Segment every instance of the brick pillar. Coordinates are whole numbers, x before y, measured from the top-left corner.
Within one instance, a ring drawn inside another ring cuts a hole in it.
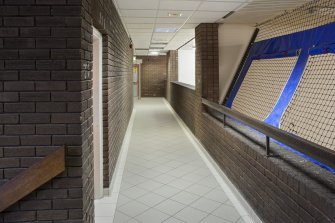
[[[178,51],[176,50],[171,50],[167,55],[167,82],[166,93],[166,97],[169,102],[171,102],[171,81],[178,81]]]
[[[219,58],[218,49],[218,24],[210,23],[205,23],[197,26],[195,30],[196,52],[196,93],[203,98],[216,102],[218,102],[219,98],[219,66],[218,62]]]

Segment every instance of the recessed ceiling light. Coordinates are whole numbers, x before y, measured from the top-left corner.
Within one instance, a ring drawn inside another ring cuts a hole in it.
[[[149,55],[156,56],[160,55],[159,54],[159,52],[149,52]]]
[[[177,28],[155,28],[154,31],[156,33],[175,33],[177,30]]]
[[[171,17],[181,17],[182,15],[182,13],[172,12],[168,13],[168,16]]]

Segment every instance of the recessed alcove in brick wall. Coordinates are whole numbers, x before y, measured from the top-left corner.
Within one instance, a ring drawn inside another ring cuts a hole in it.
[[[142,59],[140,78],[141,78],[141,96],[144,97],[165,97],[166,92],[167,70],[167,57],[165,56],[142,56],[137,58]]]

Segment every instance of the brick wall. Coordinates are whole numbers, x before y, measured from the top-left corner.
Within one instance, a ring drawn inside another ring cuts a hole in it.
[[[197,48],[196,49],[196,56],[201,59],[196,60],[196,68],[201,75],[201,79],[202,87],[201,89],[202,97],[212,101],[218,102],[219,98],[219,64],[218,30],[218,24],[201,24],[195,28],[196,37],[195,40]]]
[[[82,157],[82,143],[90,143],[90,136],[86,140],[84,131],[89,128],[81,128],[88,123],[80,118],[89,108],[87,101],[89,84],[89,80],[82,78],[81,63],[80,39],[81,31],[81,2],[60,0],[55,1],[33,0],[6,0],[0,2],[0,110],[0,184],[4,184],[22,171],[41,159],[60,146],[66,144],[66,171],[49,182],[4,212],[0,214],[0,222],[49,222],[53,221],[64,222],[81,222],[83,217],[82,208],[83,204]]]
[[[143,60],[143,63],[141,65],[141,96],[144,97],[165,97],[166,92],[167,58],[166,56],[145,56],[141,57],[137,57]]]
[[[276,151],[280,152],[280,158],[267,158],[264,154],[264,149],[260,146],[231,128],[223,127],[222,123],[207,114],[201,104],[203,75],[206,75],[199,65],[204,60],[209,60],[202,57],[207,54],[198,51],[203,48],[197,45],[196,62],[196,90],[194,91],[180,85],[174,84],[171,88],[171,104],[209,153],[254,209],[261,219],[265,222],[335,222],[335,202],[334,185],[335,179],[334,175],[323,169],[313,165],[300,157],[279,147]],[[199,33],[200,32],[196,32],[196,41],[199,45]],[[245,127],[239,127],[245,131]],[[197,29],[204,27],[200,25]]]
[[[172,50],[174,51],[169,51],[167,55],[167,72],[166,91],[166,97],[168,101],[171,101],[171,94],[170,96],[171,91],[171,87],[172,81],[178,81],[178,51],[176,50]]]
[[[87,0],[0,0],[0,149],[0,186],[59,146],[66,144],[66,171],[2,213],[0,213],[0,222],[94,222],[93,163],[92,120],[92,24],[104,34],[103,76],[104,118],[104,162],[105,184],[107,187],[113,173],[115,164],[132,109],[132,51],[129,47],[130,41],[111,1]]]

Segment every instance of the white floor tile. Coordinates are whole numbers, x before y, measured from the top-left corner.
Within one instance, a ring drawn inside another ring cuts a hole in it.
[[[193,203],[190,205],[193,207],[200,210],[205,212],[210,213],[217,209],[219,206],[220,208],[221,203],[201,197],[201,198],[197,200]]]
[[[142,213],[150,208],[150,207],[144,204],[137,201],[131,201],[126,204],[118,208],[118,210],[129,216],[134,217]]]
[[[136,186],[135,186],[133,187],[132,187],[126,190],[121,192],[122,194],[123,195],[131,199],[135,199],[142,196],[147,193],[148,193],[148,191]]]
[[[152,179],[163,184],[166,184],[174,180],[175,179],[177,178],[170,175],[164,174],[162,175],[161,175],[157,177],[156,177]]]
[[[144,99],[135,102],[136,112],[133,128],[119,194],[117,202],[114,223],[130,222],[155,223],[166,222],[164,223],[199,222],[222,223],[242,221],[227,197],[185,133],[164,103],[162,99]],[[97,223],[113,223],[106,215],[105,217],[96,217]],[[100,214],[106,213],[113,214],[114,212],[107,208],[101,208]],[[230,211],[233,213],[225,214]]]
[[[168,199],[169,200],[166,200],[154,207],[156,209],[160,210],[160,211],[165,213],[171,216],[175,214],[186,207],[186,205],[182,204],[172,200]]]
[[[135,219],[141,221],[139,222],[148,223],[157,223],[162,222],[168,219],[170,216],[159,211],[154,209],[149,209],[149,210],[136,217]]]
[[[137,201],[139,201],[147,205],[148,206],[153,207],[165,200],[167,199],[167,198],[154,193],[149,193],[145,195],[138,198],[137,197]]]
[[[228,197],[227,196],[222,190],[218,190],[214,189],[215,190],[212,190],[203,196],[205,197],[212,200],[222,203],[224,203],[228,201]]]
[[[116,211],[114,218],[114,223],[123,223],[128,221],[132,218],[119,211]]]
[[[188,223],[194,223],[201,222],[201,220],[205,218],[208,214],[199,210],[195,209],[191,207],[186,207],[186,208],[176,214],[175,217],[179,219]]]
[[[164,184],[153,180],[149,180],[147,181],[146,181],[137,185],[137,186],[146,190],[151,191],[163,186]]]
[[[208,216],[201,221],[201,223],[231,223],[230,221],[226,221],[226,220],[220,218],[213,215],[210,215]]]
[[[213,212],[212,211],[212,215],[214,215],[221,218],[232,222],[236,222],[241,217],[235,208],[231,206],[223,204],[217,209]]]
[[[202,196],[212,190],[211,188],[198,184],[195,184],[191,186],[186,189],[185,190],[189,192],[197,195]]]
[[[96,216],[95,219],[95,223],[109,223],[113,222],[114,218],[113,220],[113,217],[100,217]],[[118,223],[120,222],[116,222],[114,223]]]
[[[184,223],[184,221],[182,221],[173,217],[171,217],[165,221],[163,222],[166,223]]]
[[[180,190],[174,187],[167,185],[165,185],[153,191],[155,193],[167,198],[169,198],[176,194],[180,192]]]
[[[175,195],[170,198],[171,199],[178,202],[183,204],[188,205],[192,203],[198,199],[200,198],[200,196],[184,191],[181,192]]]

